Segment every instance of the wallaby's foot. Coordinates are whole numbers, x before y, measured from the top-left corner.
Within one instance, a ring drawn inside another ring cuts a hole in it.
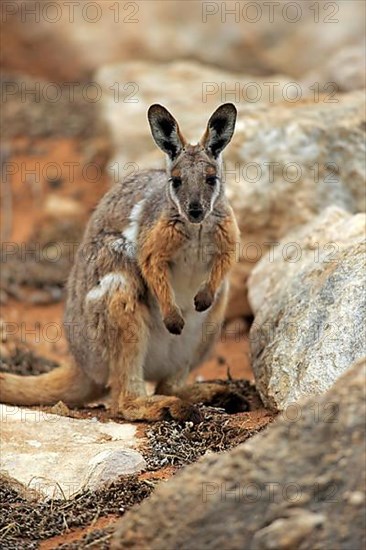
[[[201,312],[202,312],[208,309],[212,304],[214,300],[214,296],[211,290],[206,286],[204,286],[204,287],[200,289],[194,298],[194,303],[196,311]]]
[[[194,404],[172,396],[165,396],[155,395],[150,397],[124,398],[120,403],[118,407],[118,414],[122,416],[125,420],[132,421],[144,421],[151,422],[165,420],[175,420],[183,422],[188,421],[195,423],[202,421],[202,416],[199,410]]]
[[[180,311],[178,308],[175,308],[170,311],[168,315],[164,319],[164,323],[167,329],[171,334],[180,335],[183,329],[185,323]]]
[[[215,407],[223,408],[227,413],[231,414],[239,412],[245,412],[249,410],[248,404],[245,398],[239,393],[231,389],[228,385],[212,383],[197,383],[192,385],[184,387],[176,392],[179,397],[194,404],[201,403]]]

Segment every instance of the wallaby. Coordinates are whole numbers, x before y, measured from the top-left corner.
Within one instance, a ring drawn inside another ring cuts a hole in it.
[[[196,146],[187,143],[172,115],[163,106],[156,104],[149,107],[148,116],[153,138],[158,146],[167,156],[167,170],[152,170],[142,171],[113,186],[102,199],[90,219],[68,280],[65,320],[69,343],[75,362],[36,377],[1,374],[0,397],[1,402],[22,405],[53,404],[61,400],[70,406],[80,406],[102,394],[108,386],[111,390],[112,411],[126,419],[151,421],[167,418],[184,420],[197,418],[197,403],[223,399],[230,393],[226,385],[213,383],[185,385],[188,374],[203,358],[211,348],[222,325],[228,293],[227,275],[234,261],[239,232],[233,212],[225,196],[222,175],[221,153],[232,138],[236,120],[236,107],[229,103],[220,106],[212,115],[202,138]],[[156,381],[156,394],[149,397],[146,393],[144,380]]]

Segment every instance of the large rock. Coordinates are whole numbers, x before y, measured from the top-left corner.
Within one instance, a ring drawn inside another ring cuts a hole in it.
[[[81,490],[95,490],[123,475],[136,473],[145,468],[145,462],[142,456],[137,450],[136,426],[129,424],[118,424],[113,422],[99,423],[96,418],[88,419],[78,419],[47,413],[41,410],[27,409],[0,404],[1,434],[1,454],[0,467],[1,471],[29,490],[32,497],[36,494],[39,499],[58,498],[69,499]]]
[[[246,313],[243,289],[246,285],[247,278],[256,262],[262,258],[272,243],[276,243],[292,229],[311,220],[327,206],[336,205],[352,213],[365,211],[365,125],[363,93],[355,92],[350,94],[337,96],[338,103],[326,103],[324,97],[318,102],[304,101],[273,106],[260,106],[250,112],[244,108],[239,115],[241,123],[226,158],[228,191],[238,219],[242,235],[242,246],[239,265],[234,273],[238,288],[229,305],[229,313]]]
[[[334,263],[334,255],[341,250],[364,241],[366,228],[365,223],[365,213],[353,215],[336,206],[331,206],[327,208],[312,221],[291,232],[271,249],[262,260],[258,262],[251,273],[248,283],[249,289],[248,296],[251,308],[255,315],[265,306],[268,297],[281,291],[281,287],[286,286],[287,281],[298,275],[303,269],[312,266],[316,267],[324,263]]]
[[[242,234],[242,245],[238,255],[238,263],[232,275],[232,289],[228,312],[231,318],[250,313],[246,295],[246,281],[252,269],[273,243],[279,240],[291,229],[309,221],[326,207],[334,204],[352,212],[365,211],[365,136],[364,93],[356,92],[331,98],[326,95],[304,97],[305,91],[296,83],[290,88],[285,76],[269,79],[277,84],[271,89],[268,78],[255,79],[259,100],[251,102],[242,98],[253,92],[253,77],[226,72],[187,62],[164,65],[139,62],[107,66],[99,71],[96,78],[103,90],[102,109],[111,131],[116,153],[111,165],[112,176],[116,181],[128,174],[150,167],[163,167],[165,160],[151,138],[146,118],[147,107],[154,102],[164,103],[175,114],[188,138],[194,141],[199,139],[211,113],[221,101],[234,101],[238,109],[238,121],[235,135],[224,156],[228,195],[234,208]],[[222,94],[223,89],[235,89],[235,83],[239,84],[240,96]],[[119,85],[119,96],[115,96],[118,83],[131,83],[125,90]],[[213,92],[202,101],[202,88]],[[190,94],[181,94],[183,81]]]
[[[365,497],[363,492],[365,460],[365,407],[364,392],[365,362],[356,365],[324,396],[304,401],[292,418],[285,416],[265,431],[229,453],[207,457],[158,488],[154,494],[137,509],[128,513],[117,528],[112,546],[114,550],[121,549],[156,550],[172,548],[226,549],[277,550],[305,550],[309,548],[347,550],[361,550],[365,544]]]
[[[311,223],[285,237],[253,270],[249,283],[249,298],[256,316],[250,332],[252,364],[257,386],[265,404],[272,409],[284,409],[304,395],[318,394],[327,390],[342,373],[357,359],[366,355],[366,330],[365,241],[366,218],[365,214],[352,215],[332,206]]]

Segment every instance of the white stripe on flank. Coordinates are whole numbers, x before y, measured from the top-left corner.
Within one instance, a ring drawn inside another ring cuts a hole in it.
[[[132,209],[129,217],[130,223],[122,233],[126,240],[136,246],[137,245],[137,241],[139,230],[139,222],[140,216],[146,199],[143,199],[135,205]]]
[[[122,288],[125,289],[128,287],[128,280],[123,274],[115,273],[109,273],[102,278],[97,286],[93,287],[87,294],[86,299],[89,300],[97,300],[103,297],[105,294]]]

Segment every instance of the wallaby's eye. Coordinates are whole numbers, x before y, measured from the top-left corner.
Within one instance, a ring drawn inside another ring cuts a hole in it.
[[[182,182],[182,181],[180,177],[172,177],[171,179],[172,185],[174,189],[178,189],[181,186]]]
[[[216,176],[207,176],[206,179],[206,183],[211,186],[214,186],[215,185],[217,180]]]

